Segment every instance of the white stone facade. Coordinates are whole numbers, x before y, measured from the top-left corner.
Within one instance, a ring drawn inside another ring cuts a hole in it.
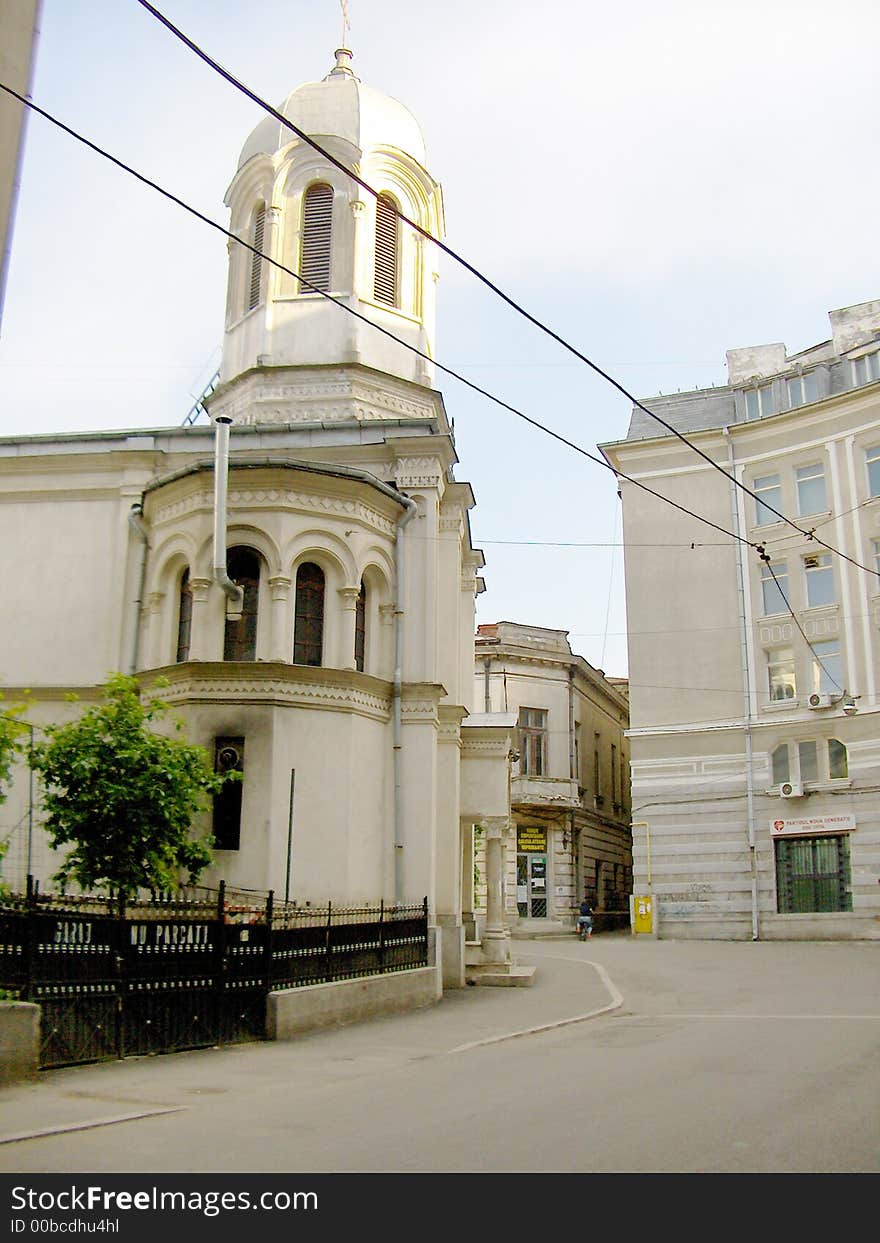
[[[71,718],[79,709],[67,696],[94,703],[111,671],[137,672],[148,695],[159,677],[190,738],[215,752],[221,739],[243,766],[240,815],[204,882],[274,891],[277,898],[313,903],[420,902],[426,895],[448,987],[464,984],[465,920],[472,919],[473,825],[484,817],[509,818],[509,727],[470,716],[476,598],[483,559],[469,537],[470,486],[454,479],[456,453],[440,394],[429,386],[430,365],[313,292],[300,293],[287,277],[234,244],[230,248],[229,304],[221,384],[210,400],[211,416],[230,423],[228,470],[219,469],[214,426],[0,439],[0,563],[11,594],[0,619],[0,686],[8,704],[28,695],[34,727]],[[379,256],[375,203],[303,141],[280,134],[277,122],[255,130],[229,193],[233,224],[243,235],[257,204],[266,208],[262,247],[296,271],[303,260],[300,219],[304,192],[316,182],[333,188],[329,293],[430,355],[434,336],[434,248],[404,224]],[[443,232],[440,187],[424,169],[421,136],[405,108],[356,82],[343,55],[327,79],[292,92],[284,109],[438,237]],[[11,844],[3,875],[18,886],[30,871],[47,890],[57,863],[48,851],[22,766],[0,815]],[[214,486],[221,474],[227,481],[219,555]],[[217,557],[244,590],[243,603],[228,598]],[[373,264],[385,264],[382,298],[373,297]]]
[[[504,911],[511,925],[526,929],[536,920],[548,920],[572,927],[580,902],[587,897],[597,914],[597,926],[614,927],[628,921],[628,904],[632,880],[632,853],[629,823],[630,779],[627,700],[621,680],[610,680],[570,649],[567,632],[501,621],[477,627],[474,700],[487,713],[507,713],[517,724],[516,750],[511,769],[511,822],[505,841]]]
[[[621,478],[625,533],[636,893],[653,892],[659,936],[751,939],[880,938],[880,822],[878,680],[880,655],[880,301],[831,312],[832,338],[791,357],[781,344],[728,352],[729,386],[643,402],[708,456],[708,462],[636,407],[627,440],[602,447],[612,466],[717,526],[713,529]],[[731,484],[710,462],[736,477]]]

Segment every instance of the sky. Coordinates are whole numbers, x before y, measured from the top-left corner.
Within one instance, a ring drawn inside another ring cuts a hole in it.
[[[782,341],[792,353],[829,337],[828,311],[879,297],[876,225],[880,164],[876,157],[880,7],[872,0],[699,0],[575,2],[347,0],[354,71],[365,83],[404,102],[423,128],[429,169],[444,187],[448,245],[639,399],[725,383],[727,349]],[[182,423],[220,361],[225,301],[226,245],[222,237],[33,115],[29,121],[0,340],[0,436],[171,426]],[[507,620],[567,630],[572,649],[612,676],[628,673],[620,507],[612,473],[438,372],[460,459],[455,474],[473,485],[472,534],[487,557],[477,622]],[[35,103],[226,227],[225,197],[242,144],[263,113],[171,36],[136,0],[44,0],[32,95]],[[626,434],[632,402],[444,256],[438,293],[437,359],[591,453]],[[156,7],[252,90],[276,107],[295,86],[329,73],[343,30],[340,0],[156,0]]]

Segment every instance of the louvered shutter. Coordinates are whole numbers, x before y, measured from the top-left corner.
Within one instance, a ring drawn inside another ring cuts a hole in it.
[[[261,302],[262,284],[262,253],[251,253],[251,263],[248,299],[248,310],[254,309]],[[266,207],[262,205],[257,210],[254,217],[252,243],[255,251],[262,252],[264,243]]]
[[[301,283],[301,292],[308,292],[310,288],[328,292],[331,287],[331,249],[333,190],[330,185],[320,183],[311,186],[304,196],[301,268],[301,275],[306,283]]]
[[[376,300],[393,306],[397,306],[398,296],[397,285],[398,249],[398,221],[396,205],[389,195],[382,194],[377,198],[376,213],[376,233],[374,287],[374,296]]]

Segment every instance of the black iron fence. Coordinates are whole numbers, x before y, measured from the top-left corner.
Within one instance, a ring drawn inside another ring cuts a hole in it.
[[[147,900],[123,902],[102,897],[42,895],[33,890],[0,902],[0,985],[41,1006],[41,1066],[50,1067],[265,1038],[266,995],[270,991],[403,970],[428,965],[427,899],[415,906],[314,907],[275,903],[273,894],[228,889],[223,883],[217,891],[191,890],[177,896],[151,895]]]

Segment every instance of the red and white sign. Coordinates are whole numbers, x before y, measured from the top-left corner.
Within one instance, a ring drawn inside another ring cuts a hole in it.
[[[804,836],[853,832],[856,826],[854,815],[850,814],[789,819],[775,819],[770,822],[772,837],[789,836]]]

